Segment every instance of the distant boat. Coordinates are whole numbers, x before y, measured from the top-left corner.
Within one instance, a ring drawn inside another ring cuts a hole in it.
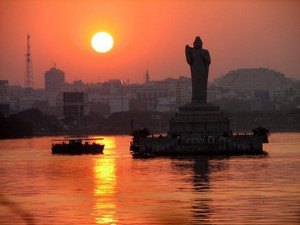
[[[104,138],[92,138],[72,137],[67,137],[63,139],[56,139],[52,140],[52,154],[69,154],[73,155],[82,154],[103,154],[103,150],[105,146],[101,141]]]

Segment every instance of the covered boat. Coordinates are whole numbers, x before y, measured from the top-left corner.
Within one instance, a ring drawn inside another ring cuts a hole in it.
[[[52,140],[52,153],[55,154],[103,154],[103,150],[105,146],[102,142],[103,138],[92,138],[72,137],[67,137],[63,139],[56,139]]]

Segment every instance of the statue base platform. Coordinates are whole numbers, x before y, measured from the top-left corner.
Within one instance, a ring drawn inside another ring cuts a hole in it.
[[[219,107],[210,103],[188,103],[181,107],[179,107],[179,111],[219,111]]]
[[[214,136],[223,135],[224,133],[229,132],[229,122],[228,118],[224,115],[222,111],[219,110],[219,107],[210,103],[194,103],[194,102],[185,105],[179,108],[179,110],[170,122],[170,133],[174,135],[186,136],[190,136],[209,135]]]

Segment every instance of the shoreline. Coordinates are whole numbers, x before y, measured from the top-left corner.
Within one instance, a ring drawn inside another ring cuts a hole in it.
[[[70,136],[74,135],[81,136],[107,136],[122,135],[126,135],[130,136],[131,135],[130,132],[121,132],[123,131],[115,132],[112,131],[108,132],[97,132],[99,133],[93,132],[83,132],[79,134],[77,133],[79,132],[68,132],[54,133],[48,132],[50,133],[36,133],[32,135],[29,136],[15,137],[0,138],[0,140],[6,140],[13,139],[11,140],[20,139],[30,138],[43,137],[47,137],[54,136],[52,137],[63,136]],[[291,130],[285,129],[279,129],[271,131],[270,132],[271,136],[274,133],[300,133],[300,130],[296,129]],[[242,129],[240,130],[233,131],[233,133],[239,133],[244,134],[242,133],[247,133],[252,132],[249,130]],[[158,132],[153,132],[153,135],[159,135],[157,134],[167,133],[167,131],[160,131],[162,132],[156,131]]]

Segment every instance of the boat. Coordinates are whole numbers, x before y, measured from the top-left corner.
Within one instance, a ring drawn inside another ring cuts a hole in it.
[[[70,154],[74,155],[81,154],[103,154],[103,150],[105,146],[101,141],[104,138],[93,138],[73,137],[66,137],[63,139],[53,139],[52,142],[52,154]]]

